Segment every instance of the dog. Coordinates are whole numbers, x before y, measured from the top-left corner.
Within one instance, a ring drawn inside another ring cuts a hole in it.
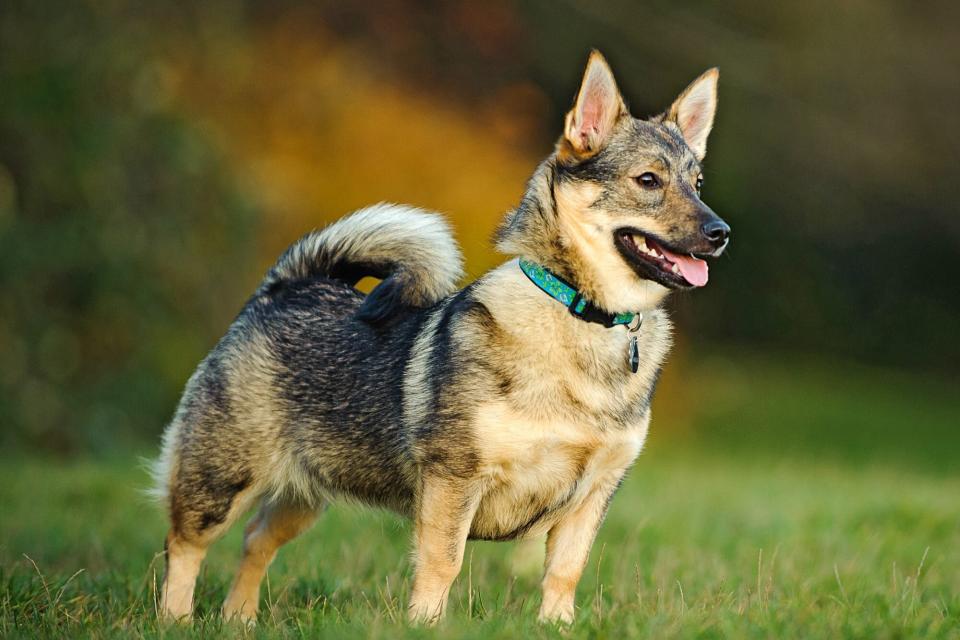
[[[507,213],[495,236],[496,247],[512,259],[458,291],[463,259],[449,227],[440,215],[406,206],[382,204],[366,208],[301,238],[283,253],[223,337],[195,370],[167,429],[154,476],[172,521],[165,546],[167,568],[159,600],[163,617],[183,620],[191,616],[195,583],[208,546],[252,506],[259,509],[245,529],[242,563],[221,611],[226,618],[256,619],[260,584],[279,547],[307,529],[330,502],[343,499],[392,510],[413,520],[414,576],[407,615],[413,622],[432,623],[441,618],[468,539],[510,540],[547,535],[540,620],[571,624],[575,615],[575,589],[613,495],[640,452],[648,431],[652,395],[671,342],[671,324],[661,306],[669,292],[703,286],[709,277],[705,258],[721,255],[731,230],[700,198],[701,167],[716,108],[718,71],[712,68],[694,81],[663,114],[645,120],[630,116],[606,59],[594,50],[554,151],[537,167],[518,206]],[[353,286],[366,275],[381,281],[367,296]]]

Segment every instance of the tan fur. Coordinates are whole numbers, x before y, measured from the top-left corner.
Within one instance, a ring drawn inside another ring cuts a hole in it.
[[[180,524],[176,499],[171,507],[173,526],[168,534],[166,544],[167,568],[161,588],[160,612],[163,618],[175,620],[189,619],[192,612],[193,591],[200,567],[210,545],[217,539],[245,512],[249,509],[259,493],[255,488],[249,488],[237,495],[225,520],[217,526],[208,529],[199,537],[184,532],[188,529]]]
[[[228,619],[236,617],[245,622],[255,622],[258,606],[260,585],[280,546],[288,542],[306,530],[316,520],[317,512],[315,508],[308,508],[301,505],[269,503],[262,506],[258,514],[250,521],[245,529],[244,554],[235,581],[223,606],[223,616]]]
[[[609,329],[582,322],[570,323],[568,312],[529,282],[513,261],[492,272],[478,290],[478,296],[491,310],[496,320],[502,314],[502,330],[507,333],[508,348],[497,350],[504,355],[503,368],[516,370],[518,383],[509,404],[502,402],[485,405],[476,419],[477,441],[482,455],[481,473],[490,486],[480,505],[474,529],[487,529],[486,522],[498,521],[503,529],[505,521],[525,515],[518,503],[533,494],[546,504],[560,501],[560,495],[579,478],[577,493],[566,506],[569,511],[590,493],[593,482],[601,481],[611,473],[622,475],[644,445],[650,412],[625,429],[604,423],[602,416],[623,406],[639,403],[656,373],[656,366],[670,347],[670,325],[661,311],[650,311],[638,335],[642,351],[650,355],[648,366],[625,379],[620,394],[610,395],[588,363],[603,364],[625,358],[629,338],[625,327]],[[525,536],[534,537],[553,523],[547,520]],[[511,309],[518,305],[530,310],[521,317],[511,316]]]
[[[670,326],[661,310],[652,309],[638,335],[644,352],[650,355],[648,367],[627,378],[621,395],[612,397],[582,363],[591,360],[599,365],[624,358],[629,337],[625,328],[606,329],[598,325],[570,321],[567,311],[532,285],[513,260],[487,275],[477,288],[477,297],[493,314],[498,330],[460,331],[468,349],[497,354],[500,368],[517,370],[518,385],[510,402],[485,403],[467,428],[474,435],[480,455],[479,467],[469,485],[447,479],[425,479],[417,517],[415,540],[416,576],[408,614],[413,621],[433,622],[444,613],[451,583],[459,572],[467,533],[481,538],[518,528],[543,508],[550,512],[520,536],[530,538],[549,534],[542,620],[572,620],[573,592],[609,498],[643,446],[649,422],[649,410],[628,428],[616,428],[595,417],[641,401],[670,343]],[[429,339],[424,340],[409,362],[424,364],[429,354]],[[436,318],[425,323],[425,334],[432,333]],[[518,305],[528,311],[516,317],[512,312]],[[544,348],[546,335],[550,343],[564,348]]]
[[[531,497],[535,497],[537,507],[561,506],[548,517],[540,520],[522,536],[535,537],[547,532],[553,525],[578,508],[594,490],[597,483],[602,483],[612,475],[619,479],[640,453],[646,434],[646,419],[627,432],[613,431],[599,434],[579,424],[565,421],[558,417],[545,421],[535,421],[502,405],[487,408],[478,420],[478,430],[484,439],[481,474],[488,482],[489,488],[484,495],[473,523],[473,532],[514,530],[532,515],[529,508]],[[564,406],[563,398],[558,398],[558,410]],[[572,487],[576,487],[573,494],[568,493]]]
[[[194,544],[177,536],[171,532],[168,536],[166,544],[167,566],[165,578],[161,588],[160,605],[161,615],[165,618],[173,620],[187,619],[192,615],[194,586],[206,553],[207,544]]]
[[[614,464],[606,468],[607,473],[600,476],[584,499],[550,530],[548,535],[544,577],[542,583],[543,596],[538,618],[542,621],[558,621],[569,624],[573,622],[575,610],[574,604],[576,587],[588,560],[596,533],[605,514],[609,500],[617,486],[623,471]]]
[[[261,508],[245,529],[243,562],[223,607],[224,617],[255,621],[261,582],[279,547],[308,528],[327,501],[343,497],[395,510],[414,519],[414,579],[407,615],[414,622],[434,623],[443,615],[469,539],[546,539],[540,620],[570,623],[575,619],[574,593],[612,496],[644,446],[651,418],[650,401],[671,342],[671,323],[659,304],[689,273],[672,275],[640,252],[632,238],[640,233],[678,253],[720,255],[727,237],[708,236],[705,222],[721,220],[699,199],[699,172],[715,104],[716,72],[707,72],[682,95],[667,114],[650,121],[634,120],[626,111],[608,64],[594,51],[556,151],[539,166],[518,209],[508,214],[497,236],[498,249],[537,263],[573,285],[591,304],[580,318],[532,282],[513,259],[448,298],[462,263],[447,226],[437,216],[404,208],[373,208],[295,243],[276,265],[231,330],[191,378],[176,416],[167,431],[156,477],[166,493],[172,521],[160,607],[164,617],[181,620],[190,617],[195,582],[208,545],[258,500]],[[364,271],[390,275],[365,300],[343,279]],[[602,312],[641,314],[641,326],[613,325]],[[634,373],[628,356],[634,343],[639,362]],[[652,185],[644,181],[644,171],[660,175]]]
[[[616,252],[611,250],[611,240],[615,227],[624,225],[624,218],[616,218],[604,210],[595,208],[594,204],[599,194],[599,187],[589,183],[562,185],[555,190],[559,226],[569,245],[567,259],[574,263],[580,289],[588,298],[605,309],[624,309],[639,310],[655,308],[666,296],[669,290],[652,281],[638,279],[633,271]],[[652,233],[664,234],[665,229],[655,220],[645,218],[636,220],[636,225]]]
[[[445,612],[451,584],[460,571],[466,541],[480,495],[480,486],[465,487],[457,481],[447,478],[429,477],[424,479],[415,527],[415,577],[408,612],[410,621],[432,623],[441,617]]]
[[[297,488],[303,485],[295,473],[285,473],[286,469],[297,469],[297,465],[287,464],[291,452],[275,450],[271,460],[265,456],[258,468],[273,471],[255,476],[247,487],[236,496],[224,521],[197,536],[191,533],[193,528],[183,522],[176,494],[170,497],[172,527],[167,539],[167,569],[161,589],[160,613],[166,619],[185,619],[190,617],[195,580],[208,547],[236,522],[264,494],[281,494],[300,493]],[[251,434],[251,442],[275,440],[280,426],[269,380],[274,368],[263,340],[254,339],[246,342],[242,360],[247,366],[237,366],[227,372],[232,405],[238,409],[239,428]],[[177,415],[165,434],[163,452],[153,475],[169,478],[162,486],[174,484],[180,464],[178,453],[182,416]],[[194,376],[203,373],[202,365]]]

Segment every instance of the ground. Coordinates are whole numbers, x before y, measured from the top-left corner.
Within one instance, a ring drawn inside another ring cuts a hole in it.
[[[0,472],[0,637],[111,637],[148,636],[253,637],[624,638],[628,637],[833,638],[960,637],[960,425],[955,388],[936,377],[907,376],[831,363],[733,357],[727,353],[685,368],[682,380],[668,370],[668,396],[659,400],[650,443],[615,500],[578,591],[578,618],[570,631],[536,624],[540,552],[537,543],[470,543],[463,572],[453,588],[449,619],[435,629],[409,628],[402,619],[410,584],[407,524],[391,515],[341,505],[330,510],[313,530],[284,549],[271,570],[259,625],[250,631],[221,621],[216,614],[236,563],[240,542],[238,529],[213,548],[198,588],[198,620],[189,628],[158,624],[153,600],[162,574],[161,549],[165,526],[161,512],[139,492],[148,482],[134,455],[67,462],[2,454]],[[679,389],[710,389],[691,402]]]

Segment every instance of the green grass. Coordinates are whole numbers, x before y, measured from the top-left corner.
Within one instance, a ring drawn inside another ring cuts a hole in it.
[[[452,590],[450,617],[436,629],[409,628],[401,620],[409,588],[408,525],[391,515],[342,506],[329,510],[314,529],[284,549],[271,571],[259,625],[251,632],[222,622],[216,615],[236,562],[241,540],[237,529],[212,549],[198,588],[198,618],[192,627],[164,627],[155,620],[154,597],[163,567],[158,556],[165,529],[162,513],[137,493],[147,479],[134,460],[61,462],[5,456],[0,469],[0,637],[126,637],[130,636],[291,637],[623,638],[627,637],[834,638],[960,637],[960,496],[958,406],[951,387],[937,382],[848,367],[810,363],[782,365],[717,357],[684,374],[683,385],[700,390],[695,403],[680,402],[678,381],[668,377],[649,446],[615,500],[578,592],[578,617],[572,630],[562,631],[535,623],[541,552],[536,544],[470,543],[463,572]]]

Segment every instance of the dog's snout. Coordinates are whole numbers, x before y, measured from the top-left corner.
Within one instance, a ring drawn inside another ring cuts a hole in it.
[[[720,247],[726,243],[729,237],[731,229],[725,222],[719,219],[717,219],[704,223],[701,227],[701,232],[714,247]]]

